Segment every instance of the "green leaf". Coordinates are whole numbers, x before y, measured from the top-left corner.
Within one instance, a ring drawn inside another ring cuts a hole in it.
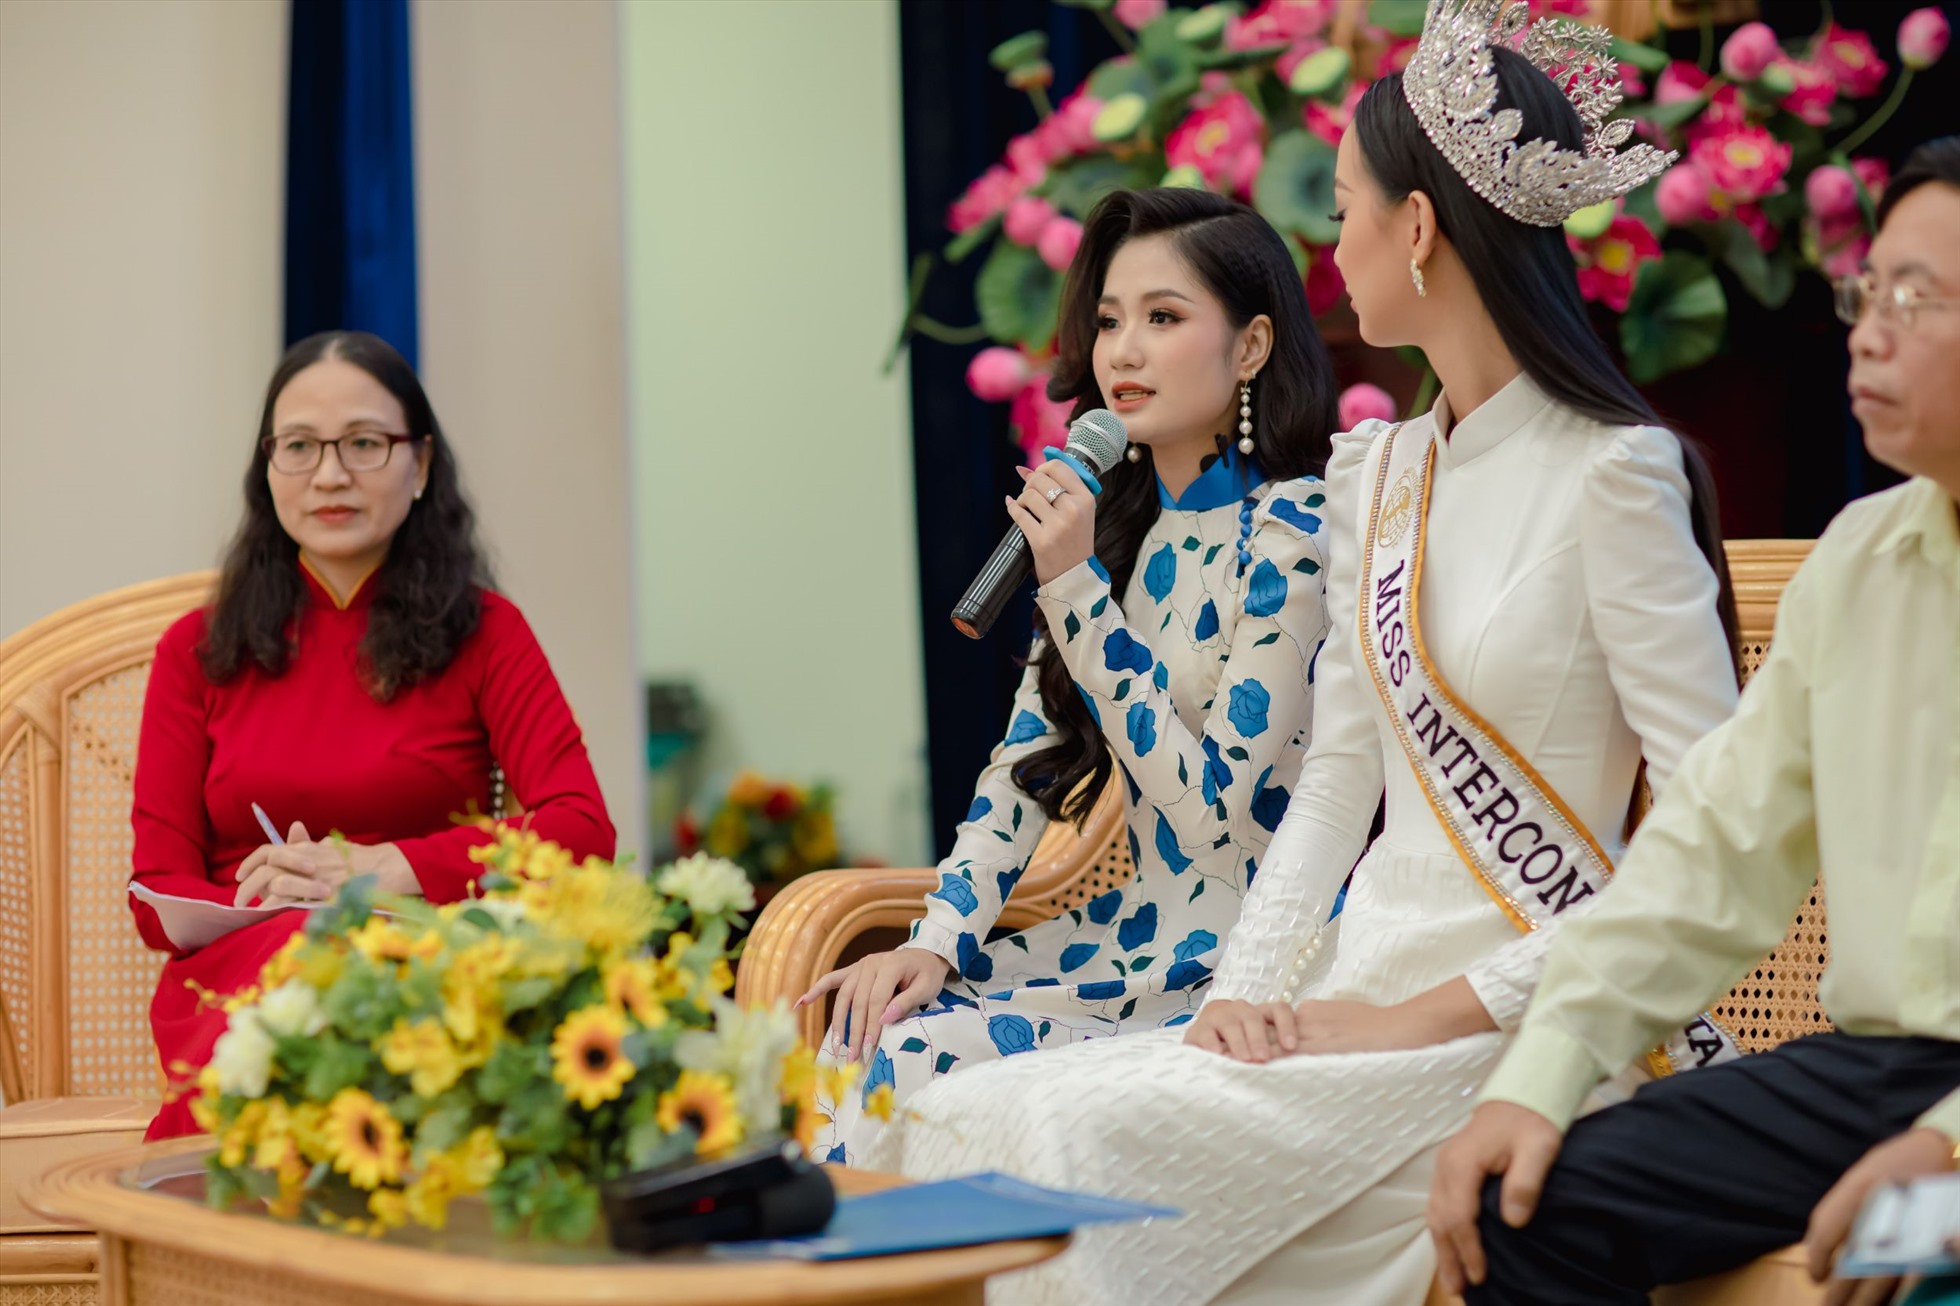
[[[1025,939],[1019,934],[1011,935],[1009,941],[1020,948],[1025,952],[1029,951],[1029,946]]]
[[[1061,279],[1033,250],[1005,241],[997,242],[975,281],[975,298],[982,322],[995,340],[1019,342],[1036,351],[1045,348],[1053,336],[1060,303]]]
[[[1114,0],[1055,0],[1055,3],[1068,7],[1099,11],[1109,9],[1113,6]]]
[[[1312,132],[1295,129],[1278,135],[1269,149],[1254,188],[1255,207],[1280,230],[1296,234],[1315,244],[1331,244],[1339,239],[1339,226],[1331,216],[1337,207],[1333,192],[1336,151]]]
[[[937,1057],[935,1063],[935,1073],[941,1074],[945,1073],[960,1060],[956,1055],[950,1052],[940,1052]]]
[[[1764,252],[1740,223],[1731,218],[1724,221],[1719,229],[1722,260],[1749,294],[1766,307],[1779,310],[1787,302],[1795,287],[1795,270],[1787,258]]]
[[[1241,761],[1249,760],[1249,752],[1241,746],[1234,745],[1226,751],[1226,755],[1236,760]]]
[[[1421,32],[1427,7],[1426,0],[1372,0],[1368,13],[1368,22],[1387,31],[1391,35],[1401,37],[1418,36]]]
[[[927,1050],[927,1043],[922,1039],[915,1036],[906,1039],[901,1045],[901,1052],[921,1052]]]
[[[1719,349],[1726,325],[1726,300],[1719,283],[1706,259],[1677,251],[1642,265],[1621,323],[1621,341],[1628,360],[1629,376],[1639,384],[1706,362]]]
[[[1193,901],[1204,892],[1205,886],[1205,882],[1200,879],[1186,901]]]
[[[1665,51],[1644,43],[1634,42],[1616,37],[1611,42],[1611,52],[1617,61],[1631,64],[1644,72],[1657,74],[1665,70],[1671,59]]]
[[[1120,1009],[1118,1019],[1123,1020],[1128,1019],[1133,1013],[1137,1004],[1137,998],[1131,998],[1126,1002],[1124,1006]]]
[[[1112,696],[1112,701],[1120,702],[1125,699],[1132,683],[1130,678],[1123,678],[1118,684]]]
[[[1147,69],[1157,88],[1158,108],[1172,103],[1182,109],[1182,101],[1198,89],[1201,70],[1198,54],[1191,44],[1179,38],[1176,31],[1177,22],[1160,20],[1149,24],[1137,34],[1136,61]]]
[[[1072,611],[1065,614],[1064,625],[1066,639],[1071,641],[1079,635],[1081,628],[1081,623]]]
[[[1200,542],[1196,537],[1188,536],[1182,541],[1181,549],[1188,551],[1197,551],[1200,546]]]
[[[1154,183],[1151,171],[1134,162],[1125,161],[1106,154],[1093,154],[1075,161],[1052,172],[1037,192],[1057,209],[1080,218],[1085,217],[1098,201],[1115,190],[1143,188]]]
[[[365,1047],[329,1036],[322,1039],[317,1056],[305,1078],[304,1091],[309,1100],[324,1102],[330,1099],[343,1088],[359,1085],[366,1080],[373,1059]]]
[[[1223,548],[1223,544],[1213,544],[1206,551],[1203,560],[1203,565],[1210,565],[1214,560],[1219,552]]]
[[[1130,971],[1134,973],[1144,970],[1154,963],[1154,956],[1145,955],[1133,958],[1130,963]]]
[[[1043,1019],[1038,1028],[1038,1038],[1047,1038],[1052,1026],[1049,1021]]]
[[[997,214],[957,235],[946,247],[943,254],[948,264],[957,264],[976,248],[990,238],[998,231],[1001,221],[1001,215]]]
[[[1005,73],[1044,58],[1047,50],[1047,36],[1043,31],[1033,30],[1012,37],[993,48],[988,57],[990,65],[997,71]]]
[[[1262,646],[1274,643],[1280,638],[1280,632],[1276,631],[1267,635],[1256,641],[1254,647]]]

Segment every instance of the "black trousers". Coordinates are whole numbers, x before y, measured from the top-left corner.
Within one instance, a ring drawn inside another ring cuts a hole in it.
[[[1489,1260],[1486,1282],[1465,1294],[1469,1306],[1645,1306],[1649,1289],[1726,1270],[1802,1239],[1813,1206],[1869,1148],[1911,1127],[1915,1118],[1960,1085],[1960,1042],[1925,1038],[1861,1037],[1833,1033],[1810,1036],[1724,1065],[1665,1078],[1641,1088],[1632,1099],[1574,1122],[1530,1224],[1514,1231],[1498,1215],[1499,1180],[1486,1184],[1478,1228]]]

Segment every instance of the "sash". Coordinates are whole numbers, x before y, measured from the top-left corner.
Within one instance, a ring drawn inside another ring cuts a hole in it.
[[[1388,433],[1375,480],[1357,602],[1360,640],[1368,668],[1423,793],[1457,852],[1482,887],[1521,931],[1528,932],[1605,889],[1615,869],[1594,836],[1521,754],[1452,690],[1432,664],[1424,646],[1418,615],[1424,532],[1434,461],[1434,437],[1400,439],[1400,424]],[[1646,1055],[1647,1069],[1658,1076],[1729,1060],[1740,1055],[1726,1032],[1704,1012]]]

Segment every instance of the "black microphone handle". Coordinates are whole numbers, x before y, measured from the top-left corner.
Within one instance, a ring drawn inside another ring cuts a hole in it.
[[[985,636],[1032,567],[1031,550],[1021,528],[1014,524],[1009,530],[953,610],[951,616],[955,628],[970,638],[977,639]]]

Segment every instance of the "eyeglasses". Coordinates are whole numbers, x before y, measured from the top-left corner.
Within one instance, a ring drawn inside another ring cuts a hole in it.
[[[1910,285],[1899,283],[1881,289],[1875,274],[1868,272],[1841,277],[1834,282],[1835,315],[1847,325],[1856,326],[1868,310],[1875,310],[1880,321],[1894,322],[1911,331],[1921,308],[1946,309],[1960,301],[1955,297],[1926,295]]]
[[[285,474],[303,474],[311,472],[320,465],[325,447],[333,446],[343,469],[349,472],[365,472],[378,470],[387,464],[396,445],[415,441],[415,436],[383,432],[358,431],[330,440],[299,434],[266,437],[262,443],[273,469]]]

